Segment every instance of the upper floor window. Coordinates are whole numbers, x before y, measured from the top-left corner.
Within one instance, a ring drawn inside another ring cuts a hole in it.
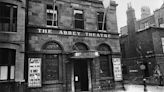
[[[97,15],[98,26],[98,30],[106,30],[106,16],[104,20],[104,12],[98,12]],[[104,22],[104,23],[103,24],[103,22]]]
[[[58,20],[57,17],[58,13],[57,10],[57,6],[53,5],[47,5],[47,11],[46,9],[47,17],[47,26],[52,27],[57,27],[58,23],[57,24]]]
[[[0,31],[7,32],[16,32],[17,26],[17,6],[5,3],[0,3]]]
[[[84,29],[84,14],[82,10],[74,10],[74,27],[80,29]]]
[[[147,22],[144,23],[144,28],[148,28],[149,27],[149,23]]]
[[[163,19],[164,18],[159,18],[158,21],[159,27],[164,27],[163,24],[164,24]]]

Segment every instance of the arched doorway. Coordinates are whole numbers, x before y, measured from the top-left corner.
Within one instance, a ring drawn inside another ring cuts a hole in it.
[[[74,80],[75,92],[84,91],[89,91],[89,79],[88,72],[89,74],[88,69],[88,67],[90,67],[87,59],[85,58],[78,58],[74,59],[73,65],[74,69]],[[81,52],[87,52],[85,51],[89,50],[87,46],[88,45],[86,45],[83,43],[78,43],[74,44],[72,48],[74,51]]]

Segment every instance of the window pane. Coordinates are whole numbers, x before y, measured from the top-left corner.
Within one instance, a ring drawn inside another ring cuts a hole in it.
[[[57,21],[54,21],[54,22],[53,26],[57,26]]]
[[[17,8],[13,8],[13,17],[16,18],[17,18]]]
[[[52,9],[53,11],[53,5],[47,5],[47,9]]]
[[[52,21],[47,21],[47,25],[52,26]]]
[[[80,14],[76,13],[75,15],[75,19],[83,19],[83,14]]]
[[[75,28],[84,29],[84,21],[76,20],[75,21]]]
[[[44,66],[44,70],[43,77],[44,81],[49,81],[58,80],[59,78],[59,64],[58,55],[54,55],[50,54],[52,55],[45,55],[44,63],[45,61]]]
[[[0,16],[3,17],[10,17],[10,7],[6,5],[2,5],[1,7],[0,5],[1,10],[0,8],[1,12],[0,10],[1,13]]]
[[[101,21],[102,23],[104,14],[103,12],[100,13],[98,13],[98,21],[100,22]]]
[[[106,55],[101,55],[100,58],[100,66],[101,72],[100,70],[101,77],[109,77],[109,65],[108,56]]]
[[[53,18],[53,14],[51,13],[47,13],[47,18],[48,20],[52,20]]]
[[[15,74],[14,76],[15,66],[11,66],[10,73],[10,79],[14,79],[14,78]]]
[[[7,80],[8,72],[8,66],[0,66],[0,80]]]

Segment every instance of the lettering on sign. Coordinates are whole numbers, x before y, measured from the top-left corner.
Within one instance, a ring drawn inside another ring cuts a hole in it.
[[[112,58],[113,64],[114,77],[115,81],[121,81],[122,79],[122,75],[121,62],[120,58]]]
[[[30,58],[28,59],[29,65],[29,66],[28,69],[29,67],[28,72],[28,87],[41,87],[41,58]]]
[[[69,36],[67,35],[72,36],[77,36],[92,37],[107,38],[111,38],[111,34],[109,33],[95,32],[89,32],[81,31],[67,30],[59,30],[49,29],[45,29],[37,28],[39,29],[31,30],[31,32],[46,34],[51,34],[62,35]]]

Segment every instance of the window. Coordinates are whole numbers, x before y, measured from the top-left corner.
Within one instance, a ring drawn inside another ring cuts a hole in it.
[[[159,18],[158,21],[159,27],[164,27],[163,22],[163,18]]]
[[[16,32],[17,24],[17,6],[5,3],[0,3],[0,31],[7,32]]]
[[[11,49],[6,49],[2,48],[4,49],[0,48],[0,81],[6,80],[10,80],[14,79],[15,74],[14,76],[15,66],[15,57],[16,51]]]
[[[58,21],[57,17],[58,13],[57,12],[57,6],[53,5],[47,5],[47,11],[46,9],[47,15],[47,26],[52,27],[57,27],[58,23],[57,25],[57,19]]]
[[[44,72],[43,73],[44,77],[43,78],[43,82],[48,82],[52,81],[59,80],[59,55],[55,54],[47,54],[45,55],[44,56],[44,63],[43,61],[44,65]]]
[[[164,37],[162,39],[161,37],[162,44],[162,48],[164,54]]]
[[[74,27],[80,29],[84,29],[84,15],[82,10],[74,10]]]
[[[100,76],[103,77],[109,77],[110,76],[110,72],[109,69],[110,71],[109,66],[110,65],[109,62],[110,62],[109,59],[108,55],[100,55],[100,59],[99,57],[100,61],[100,70],[101,68],[100,72]]]
[[[46,52],[52,51],[52,53],[48,53],[43,55],[44,56],[43,61],[43,82],[46,83],[54,83],[60,80],[61,78],[60,79],[61,75],[60,77],[59,72],[61,72],[60,68],[62,67],[58,67],[61,65],[59,65],[61,56],[58,51],[62,52],[60,51],[62,51],[62,47],[57,43],[53,41],[49,41],[51,42],[46,42],[48,43],[44,44],[42,48],[44,48],[42,49],[48,51]]]
[[[100,52],[100,58],[99,56],[100,64],[100,76],[103,77],[108,77],[112,76],[112,67],[111,69],[112,65],[112,56],[110,54],[111,53],[111,49],[108,45],[104,44],[103,44],[99,45],[99,46],[97,50]],[[102,53],[105,52],[105,54]],[[107,52],[108,54],[106,54]]]
[[[106,30],[106,18],[105,16],[104,24],[104,28],[102,28],[103,26],[103,24],[104,12],[98,12],[97,15],[98,20],[97,18],[98,22],[98,30]]]

